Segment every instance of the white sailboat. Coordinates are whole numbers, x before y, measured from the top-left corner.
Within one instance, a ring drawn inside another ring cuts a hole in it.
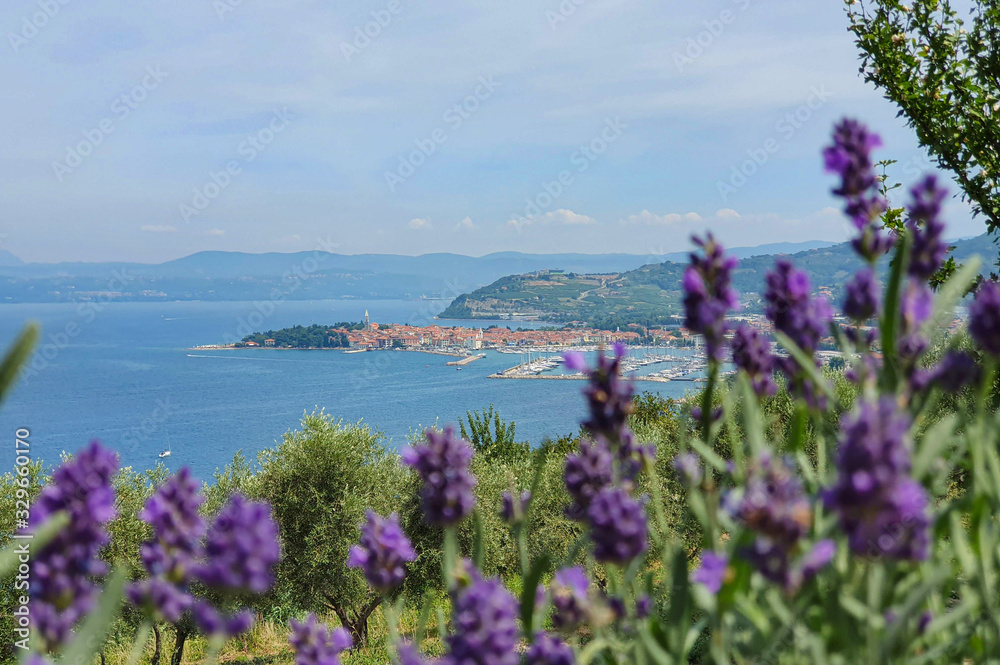
[[[169,439],[169,432],[167,432],[167,449],[161,452],[158,456],[160,458],[165,458],[171,456],[171,451]]]

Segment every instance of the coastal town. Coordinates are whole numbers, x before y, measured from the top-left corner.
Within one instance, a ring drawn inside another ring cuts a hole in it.
[[[469,356],[483,349],[522,354],[525,350],[552,351],[616,343],[657,347],[696,345],[699,339],[683,327],[681,317],[674,326],[643,327],[632,323],[624,329],[608,330],[571,324],[560,327],[542,327],[535,329],[513,328],[497,325],[485,327],[432,325],[419,326],[395,323],[383,324],[373,321],[367,309],[361,322],[336,324],[332,326],[296,326],[275,331],[255,332],[232,344],[200,346],[195,348],[254,348],[339,350],[348,353],[383,350],[408,350],[457,356]],[[762,314],[746,314],[733,317],[734,322],[746,324],[770,335],[772,325]],[[832,347],[834,338],[830,337],[821,342],[821,347]]]
[[[630,344],[638,342],[644,336],[636,330],[611,331],[588,328],[537,329],[532,330],[493,326],[487,328],[458,326],[389,324],[383,325],[372,321],[366,309],[363,324],[350,328],[345,326],[320,329],[320,337],[295,332],[308,330],[300,327],[250,335],[232,346],[249,348],[262,347],[287,348],[329,348],[350,351],[363,351],[387,349],[403,349],[447,353],[453,355],[466,355],[472,352],[487,349],[560,348],[585,345],[620,342]],[[658,330],[655,338],[665,342],[676,337],[670,331]]]

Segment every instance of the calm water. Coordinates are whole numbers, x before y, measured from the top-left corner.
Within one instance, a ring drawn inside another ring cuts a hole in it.
[[[537,444],[545,437],[574,432],[583,413],[580,381],[487,380],[486,375],[518,363],[518,356],[493,352],[459,371],[444,364],[453,358],[413,352],[344,353],[333,351],[190,351],[189,346],[222,342],[244,334],[243,325],[263,329],[361,319],[367,307],[374,321],[424,324],[447,304],[439,301],[286,301],[265,316],[252,302],[117,303],[104,306],[101,311],[64,304],[0,305],[0,344],[5,348],[27,318],[42,323],[43,341],[26,376],[0,410],[0,436],[10,444],[1,446],[0,469],[12,468],[14,432],[23,426],[31,430],[32,456],[53,463],[61,451],[73,452],[92,438],[99,438],[119,451],[124,465],[140,468],[156,466],[158,453],[170,445],[169,467],[191,466],[198,478],[207,479],[241,450],[251,459],[298,424],[304,412],[319,408],[348,421],[363,420],[383,432],[394,449],[404,444],[409,434],[435,422],[452,423],[469,411],[494,403],[504,417],[516,421],[518,438]],[[639,388],[677,397],[692,387],[690,383],[642,383]]]

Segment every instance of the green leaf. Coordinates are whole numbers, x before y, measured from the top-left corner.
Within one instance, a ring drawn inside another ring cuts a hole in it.
[[[439,605],[436,609],[436,614],[438,622],[438,633],[439,639],[442,645],[447,644],[447,621],[443,610]]]
[[[742,398],[743,410],[743,422],[744,430],[747,441],[754,456],[758,456],[767,449],[764,434],[764,429],[760,414],[758,401],[749,380],[742,372],[738,379],[738,387]]]
[[[921,439],[920,446],[914,455],[913,466],[913,474],[915,478],[922,479],[928,474],[932,462],[944,453],[947,448],[955,441],[954,433],[957,422],[957,415],[951,414],[934,424]]]
[[[668,653],[650,631],[649,626],[647,621],[640,629],[640,637],[644,646],[646,651],[654,662],[660,665],[673,665],[673,661]]]
[[[838,404],[837,396],[833,392],[821,372],[816,366],[815,359],[804,352],[786,335],[779,331],[774,331],[775,338],[789,353],[819,390],[836,404]]]
[[[90,663],[105,641],[110,627],[118,615],[124,595],[124,587],[128,574],[127,566],[116,566],[112,573],[105,582],[96,609],[88,614],[74,639],[61,655],[59,662],[69,665],[78,665]]]
[[[586,647],[581,651],[577,662],[581,665],[586,665],[592,661],[601,651],[609,646],[609,645],[606,639],[599,637],[588,643]]]
[[[2,403],[12,388],[20,368],[28,359],[39,337],[39,326],[34,323],[29,323],[22,331],[18,338],[6,353],[0,366],[0,403]]]
[[[720,472],[724,473],[728,473],[728,466],[726,461],[712,449],[699,439],[693,437],[689,442],[692,448],[702,455],[705,460]]]
[[[669,594],[669,607],[667,621],[669,626],[682,628],[687,624],[686,620],[690,611],[690,592],[689,587],[690,583],[688,569],[687,555],[682,547],[678,547],[674,554],[671,569],[671,588]]]
[[[414,634],[414,640],[415,644],[419,645],[421,640],[426,634],[426,628],[430,617],[430,613],[433,605],[434,597],[433,593],[430,589],[426,589],[423,595],[423,600],[416,627]]]
[[[534,631],[534,615],[536,590],[543,574],[550,566],[551,561],[547,554],[542,554],[533,564],[525,580],[521,595],[521,614],[522,628],[529,643],[533,640]]]
[[[885,392],[891,393],[895,392],[898,379],[896,336],[901,314],[900,309],[900,303],[902,284],[906,266],[909,262],[910,236],[904,232],[899,235],[900,240],[896,254],[892,262],[881,324],[881,339],[884,361],[884,370],[881,376]]]

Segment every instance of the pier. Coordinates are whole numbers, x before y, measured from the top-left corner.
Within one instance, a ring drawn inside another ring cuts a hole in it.
[[[446,365],[453,366],[462,366],[467,365],[475,361],[486,357],[486,354],[476,354],[478,355],[468,356],[460,360],[447,362]]]

